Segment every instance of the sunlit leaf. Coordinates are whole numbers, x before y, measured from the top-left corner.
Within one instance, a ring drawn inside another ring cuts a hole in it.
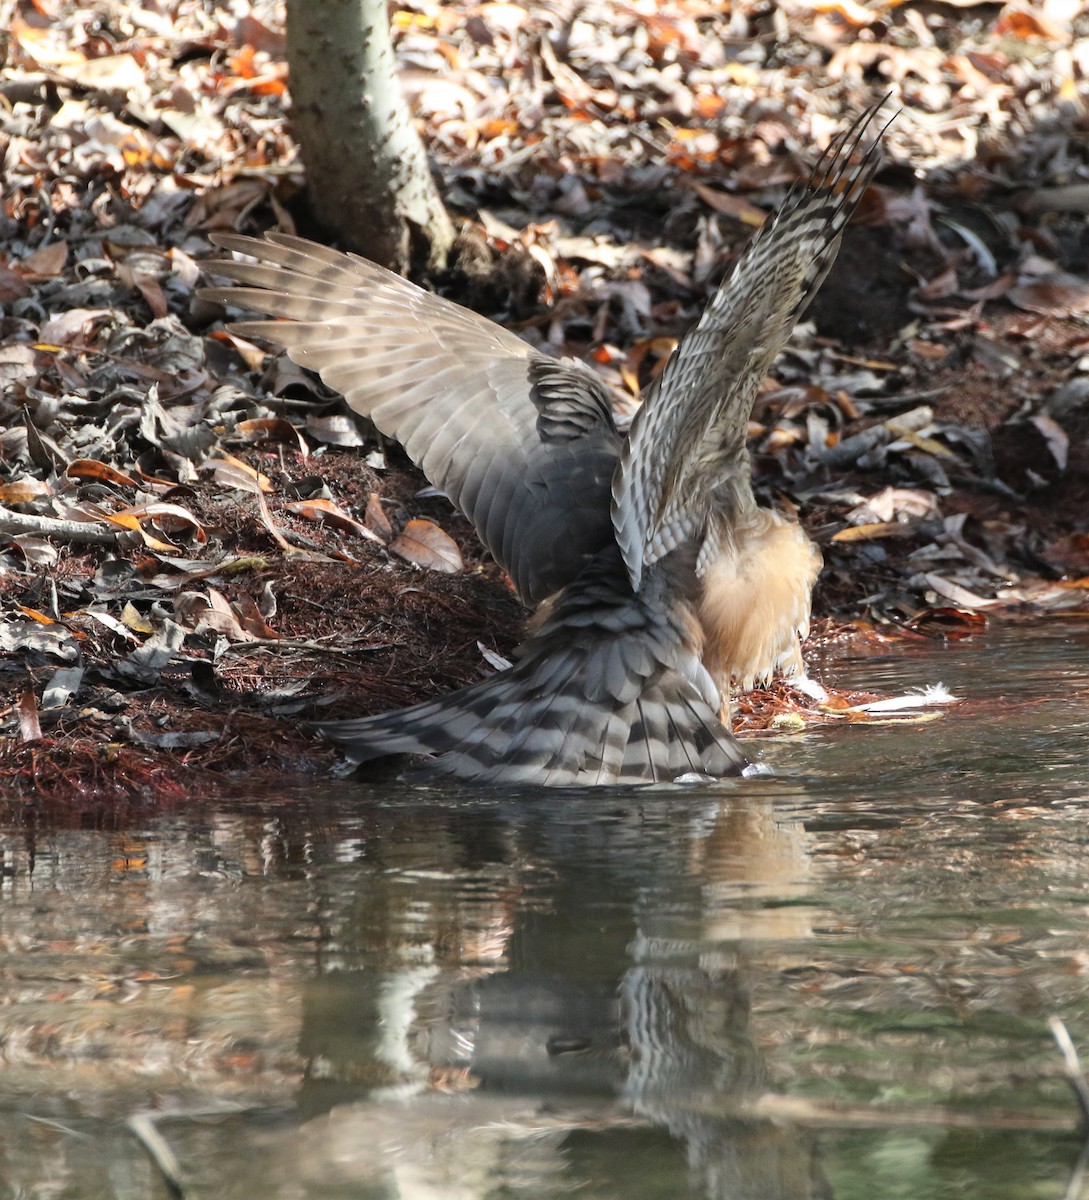
[[[53,489],[46,481],[26,477],[4,484],[0,484],[0,503],[15,504],[27,503],[39,498],[53,494]]]
[[[391,550],[406,561],[442,573],[453,574],[463,570],[464,565],[460,551],[455,542],[433,522],[423,519],[409,520],[402,533],[390,545]]]
[[[291,502],[284,505],[286,510],[297,514],[311,521],[324,522],[372,541],[382,543],[382,539],[364,524],[353,518],[331,500],[320,498]]]
[[[51,618],[38,610],[19,604],[18,606],[21,611],[32,620],[42,625],[52,625],[56,622]]]
[[[212,469],[215,481],[251,492],[273,492],[273,486],[268,477],[251,467],[243,461],[223,451],[219,451],[215,456],[202,465],[202,469]]]
[[[76,478],[93,479],[125,486],[135,487],[137,484],[134,478],[101,461],[86,459],[77,459],[68,464],[64,473],[67,478]]]

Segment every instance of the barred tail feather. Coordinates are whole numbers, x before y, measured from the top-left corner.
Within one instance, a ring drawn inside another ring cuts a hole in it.
[[[691,771],[715,777],[740,773],[750,761],[716,714],[721,700],[689,637],[694,624],[676,615],[678,604],[663,604],[663,596],[619,592],[614,562],[571,587],[541,629],[524,644],[514,667],[440,699],[392,713],[319,725],[320,732],[343,745],[351,758],[361,762],[390,755],[428,756],[418,772],[489,783],[532,783],[556,786],[667,782]]]

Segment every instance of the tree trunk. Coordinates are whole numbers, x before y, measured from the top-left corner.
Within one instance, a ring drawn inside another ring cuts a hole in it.
[[[386,0],[287,0],[287,44],[293,121],[307,175],[311,207],[315,217],[343,243],[379,263],[403,273],[411,266],[443,267],[454,236],[453,226],[433,183],[426,156],[398,83],[390,35]]]

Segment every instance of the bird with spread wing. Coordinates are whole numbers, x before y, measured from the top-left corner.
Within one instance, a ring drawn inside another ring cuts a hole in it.
[[[317,726],[358,762],[388,755],[422,756],[425,770],[472,781],[566,785],[661,782],[689,774],[719,776],[741,772],[750,762],[727,727],[730,687],[798,671],[820,554],[796,522],[756,503],[745,436],[756,390],[834,261],[841,234],[879,163],[879,135],[863,146],[877,107],[863,113],[765,222],[673,354],[625,436],[616,429],[609,387],[584,363],[544,355],[512,333],[361,258],[288,235],[218,235],[217,244],[257,261],[231,259],[212,266],[237,286],[205,289],[208,298],[282,319],[239,322],[233,330],[279,343],[296,364],[314,371],[406,453],[468,519],[527,605],[541,607],[539,621],[507,669],[449,695],[399,711]]]

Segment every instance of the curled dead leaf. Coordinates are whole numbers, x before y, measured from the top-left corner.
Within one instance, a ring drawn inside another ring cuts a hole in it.
[[[767,216],[766,212],[745,198],[732,193],[722,192],[711,188],[695,180],[687,180],[688,185],[706,205],[716,212],[734,218],[743,224],[758,228],[763,224]]]
[[[869,523],[846,528],[837,532],[830,540],[838,544],[862,542],[879,539],[911,536],[915,531],[911,525],[901,521],[886,521]]]
[[[353,518],[334,502],[323,498],[291,502],[284,505],[285,509],[308,520],[325,523],[383,545],[383,539],[364,524]]]
[[[343,414],[335,414],[323,416],[308,413],[306,419],[306,430],[316,440],[323,443],[344,447],[362,447],[364,440],[355,421],[350,417]]]
[[[202,469],[212,469],[214,479],[218,482],[250,492],[270,492],[274,489],[271,481],[263,474],[236,457],[221,451],[202,465]]]
[[[77,459],[69,463],[64,472],[66,477],[71,478],[93,479],[98,481],[133,487],[137,485],[134,478],[101,461],[88,459]]]
[[[66,242],[59,240],[46,244],[14,266],[15,270],[26,279],[45,279],[54,277],[60,274],[66,264],[68,256],[68,246]]]
[[[255,442],[267,439],[295,445],[299,451],[301,457],[305,458],[308,454],[306,443],[297,429],[288,421],[280,417],[267,417],[239,421],[233,432],[234,437],[239,437],[248,442]]]
[[[1046,545],[1041,553],[1041,558],[1049,565],[1066,576],[1083,577],[1089,575],[1089,533],[1074,533],[1055,538]]]

